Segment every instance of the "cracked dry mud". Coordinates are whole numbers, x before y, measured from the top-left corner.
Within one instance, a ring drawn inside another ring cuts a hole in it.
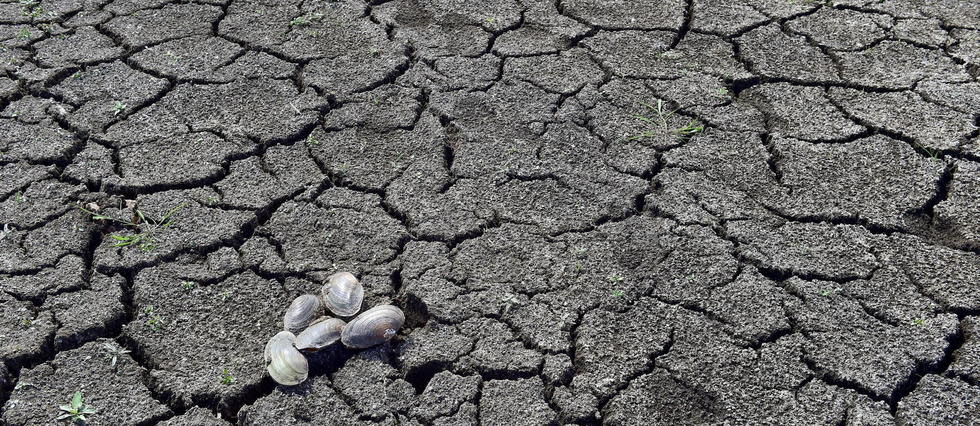
[[[764,424],[964,424],[980,422],[980,2],[976,0],[685,0],[655,1],[589,0],[340,0],[0,0],[0,423],[50,425],[75,390],[83,391],[93,425],[143,424],[630,425],[693,423]],[[337,270],[352,270],[366,285],[365,306],[391,302],[405,309],[407,325],[390,343],[362,352],[333,347],[311,357],[311,379],[297,387],[277,387],[264,373],[261,351],[293,297],[315,291]],[[113,220],[97,220],[75,207],[95,208]],[[112,366],[106,343],[125,348]],[[134,208],[156,225],[133,219]]]

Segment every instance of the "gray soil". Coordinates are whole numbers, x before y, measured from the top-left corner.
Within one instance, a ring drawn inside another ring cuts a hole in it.
[[[90,425],[313,424],[329,425],[974,424],[980,421],[980,4],[975,0],[497,0],[488,2],[457,0],[0,0],[0,425],[54,424],[74,392],[82,391]],[[390,343],[359,352],[334,346],[310,357],[311,378],[297,387],[280,387],[266,376],[261,353],[293,297],[315,291],[340,269],[354,272],[366,286],[365,306],[393,302],[405,311],[408,323]]]

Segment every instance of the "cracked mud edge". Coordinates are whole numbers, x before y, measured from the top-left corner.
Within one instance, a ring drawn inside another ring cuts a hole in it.
[[[850,390],[876,401],[882,402],[888,405],[890,413],[894,416],[901,401],[915,390],[921,379],[930,374],[947,375],[947,370],[955,359],[955,352],[965,344],[965,338],[962,327],[963,316],[960,316],[956,331],[944,339],[947,344],[939,361],[934,363],[917,361],[913,371],[901,381],[895,389],[888,395],[880,395],[870,390],[858,383],[838,376],[832,372],[822,369],[811,359],[804,354],[802,359],[809,370],[826,383],[833,385],[837,387]]]

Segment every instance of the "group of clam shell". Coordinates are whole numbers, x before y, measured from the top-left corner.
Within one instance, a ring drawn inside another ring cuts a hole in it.
[[[321,316],[324,307],[339,317],[351,317],[360,310],[364,294],[363,287],[355,276],[348,272],[341,272],[330,276],[321,291],[322,295],[303,295],[296,298],[288,307],[283,320],[284,329],[271,338],[265,347],[264,358],[269,375],[279,384],[290,386],[305,382],[309,371],[308,363],[302,352],[315,352],[340,340],[344,346],[351,348],[365,348],[381,344],[392,338],[405,322],[405,316],[399,308],[391,305],[380,305],[363,312],[348,323],[340,319]]]

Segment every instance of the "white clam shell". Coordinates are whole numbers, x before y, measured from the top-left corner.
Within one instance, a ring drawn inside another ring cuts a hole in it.
[[[322,310],[322,303],[319,297],[312,295],[302,295],[293,300],[287,309],[283,319],[284,329],[292,332],[297,333],[306,328],[313,320],[321,314]]]
[[[397,307],[390,305],[380,305],[366,311],[354,318],[342,331],[341,340],[344,345],[351,348],[366,348],[380,344],[392,338],[402,326],[405,321],[404,313]]]
[[[352,274],[348,272],[340,272],[330,276],[327,283],[322,287],[322,296],[324,303],[329,310],[338,316],[347,317],[355,315],[360,309],[363,301],[364,294],[364,290],[359,280]]]
[[[295,340],[296,336],[292,333],[288,331],[281,331],[273,336],[266,345],[264,351],[264,362],[268,365],[271,361],[271,357],[272,353],[281,349],[287,346],[292,346]]]
[[[294,344],[297,349],[307,351],[316,351],[334,343],[340,339],[343,328],[348,324],[344,321],[336,318],[330,318],[322,317],[317,320],[307,328],[297,335]]]
[[[279,384],[290,386],[299,384],[307,379],[309,371],[308,361],[293,345],[295,338],[293,334],[287,331],[282,331],[272,338],[266,346],[265,351],[265,358],[268,363],[267,370],[270,376]]]

